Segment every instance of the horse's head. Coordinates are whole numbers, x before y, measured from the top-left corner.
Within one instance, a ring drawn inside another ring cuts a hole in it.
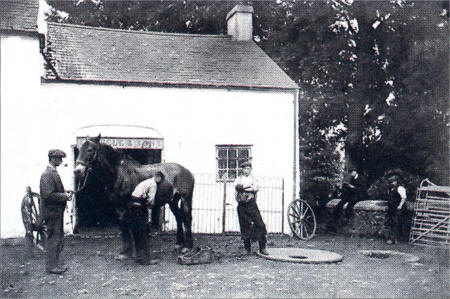
[[[96,161],[98,157],[98,153],[100,146],[100,141],[101,135],[93,138],[88,137],[84,143],[83,143],[79,149],[79,153],[75,165],[74,174],[78,179],[82,179],[86,177],[88,171],[93,165]]]

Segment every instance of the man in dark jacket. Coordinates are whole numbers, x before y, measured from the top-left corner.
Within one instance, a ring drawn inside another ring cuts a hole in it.
[[[59,256],[63,246],[63,239],[64,235],[63,228],[63,218],[67,200],[70,200],[70,193],[65,192],[61,179],[56,169],[62,162],[62,158],[66,157],[66,155],[63,151],[55,149],[57,150],[50,150],[48,154],[49,160],[49,164],[45,171],[42,174],[40,180],[40,194],[41,198],[40,207],[41,220],[47,231],[46,248],[47,253],[46,260],[46,272],[53,274],[59,274],[64,273],[67,269],[67,267],[59,265]]]
[[[352,169],[348,177],[344,178],[344,182],[342,188],[342,198],[336,207],[335,214],[337,222],[339,221],[343,206],[348,203],[345,213],[345,217],[347,221],[349,220],[352,215],[354,205],[359,201],[364,200],[367,190],[367,182],[364,176],[358,173],[356,169]]]

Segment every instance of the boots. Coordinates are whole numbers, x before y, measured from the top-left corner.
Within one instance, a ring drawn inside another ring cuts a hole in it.
[[[266,246],[267,240],[265,236],[259,241],[259,250],[260,254],[266,255],[270,255],[269,254],[266,249]]]
[[[47,253],[46,262],[46,267],[47,273],[54,274],[61,274],[67,271],[67,266],[63,265],[58,265],[58,254],[53,250]]]
[[[244,239],[244,250],[241,251],[241,255],[250,255],[251,253],[251,241],[250,239],[246,239],[245,241]]]
[[[61,265],[63,266],[58,266],[49,270],[48,269],[48,273],[53,274],[61,274],[67,271],[67,266]]]

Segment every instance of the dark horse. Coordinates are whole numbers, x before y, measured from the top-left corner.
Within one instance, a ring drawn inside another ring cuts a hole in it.
[[[156,197],[156,209],[168,203],[177,221],[177,247],[192,249],[193,245],[191,228],[192,222],[192,200],[194,184],[194,178],[191,172],[179,164],[173,163],[165,163],[142,165],[129,156],[122,154],[108,145],[100,143],[101,136],[93,138],[87,138],[80,148],[74,171],[76,176],[84,185],[90,176],[96,176],[96,180],[101,180],[109,195],[111,203],[117,212],[123,245],[128,246],[131,239],[127,224],[131,219],[124,219],[124,215],[130,215],[127,211],[127,204],[131,199],[131,195],[134,189],[140,182],[153,176],[157,171],[161,171],[165,177],[164,184],[159,185]],[[185,235],[182,229],[184,223]]]

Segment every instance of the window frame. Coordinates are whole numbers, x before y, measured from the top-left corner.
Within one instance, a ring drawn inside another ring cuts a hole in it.
[[[216,182],[232,182],[236,179],[229,175],[230,171],[236,171],[236,177],[240,175],[241,169],[240,164],[244,161],[252,161],[253,157],[252,152],[253,148],[253,144],[218,144],[215,146],[216,154]],[[236,150],[236,156],[233,160],[236,160],[236,168],[232,167],[229,167],[231,159],[232,161],[233,157],[230,158],[230,150]],[[225,159],[226,163],[226,167],[221,167],[220,160],[224,160],[224,158],[219,156],[220,150],[226,150],[226,157]],[[244,159],[240,159],[239,150],[248,150],[248,157]],[[224,178],[220,176],[221,171],[225,171],[226,175]]]

